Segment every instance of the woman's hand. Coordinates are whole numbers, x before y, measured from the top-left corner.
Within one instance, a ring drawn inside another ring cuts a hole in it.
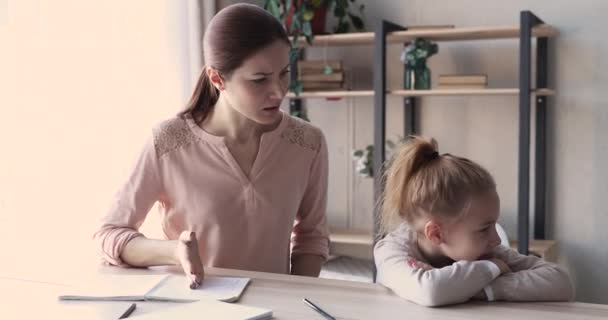
[[[190,279],[190,288],[193,289],[198,288],[202,283],[204,276],[204,269],[199,255],[198,244],[195,233],[190,231],[184,231],[180,234],[175,251],[175,256],[177,260],[182,267],[188,279]]]

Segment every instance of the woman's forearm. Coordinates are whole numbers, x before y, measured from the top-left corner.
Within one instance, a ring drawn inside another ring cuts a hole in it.
[[[300,255],[293,256],[291,260],[292,263],[291,268],[291,275],[298,275],[314,277],[318,277],[320,273],[322,265],[326,260],[321,256],[313,254],[298,254]]]
[[[143,267],[165,265],[175,265],[179,263],[175,253],[177,244],[177,240],[163,240],[149,239],[142,237],[137,237],[128,242],[121,253],[121,259],[128,265],[136,267]]]

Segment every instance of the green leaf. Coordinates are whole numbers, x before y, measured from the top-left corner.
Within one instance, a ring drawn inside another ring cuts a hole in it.
[[[292,47],[289,54],[289,58],[290,64],[292,64],[296,63],[299,59],[300,53],[300,49],[298,48]]]
[[[349,13],[349,16],[352,22],[354,27],[358,30],[362,30],[364,28],[364,24],[362,19],[359,17]]]
[[[346,33],[349,31],[350,27],[350,25],[344,20],[340,20],[336,28],[335,33]]]
[[[312,45],[313,37],[313,36],[311,33],[310,35],[306,35],[306,40],[309,45]]]
[[[296,47],[300,36],[296,32],[296,35],[295,33],[292,39],[292,47]]]
[[[361,150],[357,150],[352,154],[356,157],[362,157],[363,155],[363,151]]]
[[[311,21],[314,16],[314,11],[310,9],[308,10],[306,10],[303,15],[303,20],[306,21]]]
[[[296,81],[296,83],[294,87],[294,92],[296,95],[296,96],[300,94],[303,90],[303,85],[300,81]]]
[[[285,8],[284,13],[285,15],[291,8],[293,0],[286,0],[285,4]]]
[[[323,4],[323,0],[312,0],[312,7],[317,8],[318,8]]]
[[[343,7],[339,7],[337,5],[334,9],[334,16],[339,17],[337,18],[344,17],[346,13],[346,11]]]
[[[308,36],[312,36],[312,31],[310,22],[304,22],[302,25],[302,31],[304,35],[308,37]]]
[[[279,20],[281,15],[276,1],[269,1],[267,10],[275,17]]]

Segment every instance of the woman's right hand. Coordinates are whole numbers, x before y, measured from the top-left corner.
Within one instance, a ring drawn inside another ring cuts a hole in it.
[[[180,235],[175,251],[175,255],[177,260],[182,267],[188,279],[190,279],[190,288],[193,289],[197,288],[202,284],[204,276],[204,269],[199,255],[198,244],[195,233],[190,231],[183,231]]]

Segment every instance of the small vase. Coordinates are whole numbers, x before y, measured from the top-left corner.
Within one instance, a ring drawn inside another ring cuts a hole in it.
[[[414,84],[415,82],[413,69],[407,67],[405,68],[404,77],[404,89],[410,90],[413,89]]]
[[[404,89],[409,90],[429,90],[431,87],[431,72],[429,68],[424,64],[414,68],[406,67],[404,74]]]
[[[414,85],[414,89],[419,90],[429,90],[431,87],[431,73],[430,69],[426,66],[426,62],[419,67],[415,69],[414,70],[414,76],[415,80]]]

